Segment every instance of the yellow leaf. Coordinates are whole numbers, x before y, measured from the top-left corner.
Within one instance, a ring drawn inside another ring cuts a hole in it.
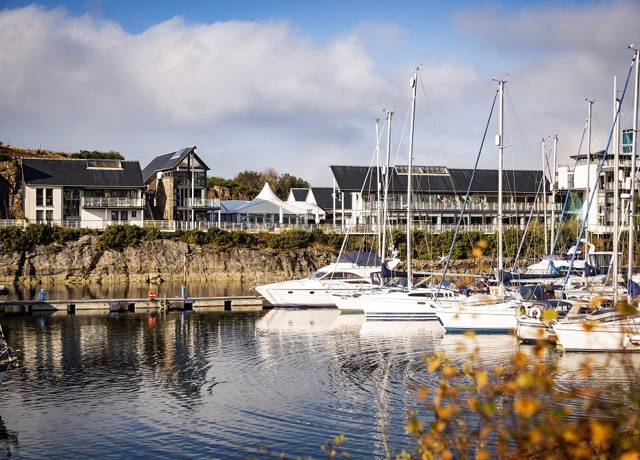
[[[449,377],[458,375],[459,372],[457,368],[453,366],[445,366],[443,369],[443,375]]]
[[[487,371],[479,371],[476,378],[476,383],[477,391],[481,391],[486,385],[488,381],[488,375]]]
[[[431,372],[435,371],[441,365],[441,361],[439,359],[435,359],[429,363],[428,367],[428,371]]]
[[[591,437],[591,441],[598,446],[602,448],[606,447],[613,430],[610,424],[602,422],[596,421],[590,421]]]
[[[519,398],[515,401],[514,408],[521,416],[525,417],[529,417],[534,414],[537,410],[539,405],[537,401],[532,398],[528,396],[524,396]]]

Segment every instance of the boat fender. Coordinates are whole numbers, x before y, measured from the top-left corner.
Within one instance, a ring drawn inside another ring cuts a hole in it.
[[[622,345],[625,350],[629,345],[631,341],[629,334],[628,336],[627,334],[624,338]]]
[[[148,295],[148,299],[152,301],[155,300],[156,296],[156,294],[154,290],[149,290]]]
[[[529,315],[533,318],[537,319],[540,318],[541,312],[540,308],[536,306],[533,306],[529,311]]]

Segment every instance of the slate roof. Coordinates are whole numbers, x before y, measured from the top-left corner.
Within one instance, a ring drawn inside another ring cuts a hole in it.
[[[413,190],[423,193],[466,194],[474,169],[447,168],[448,174],[413,175]],[[377,174],[376,167],[360,166],[330,166],[338,187],[341,191],[377,193]],[[543,172],[534,170],[503,170],[503,193],[535,195]],[[498,189],[498,170],[486,170],[480,169],[475,171],[475,175],[470,192],[486,194],[497,193]],[[390,193],[396,193],[407,192],[407,174],[398,174],[395,168],[391,168],[390,185]]]
[[[45,185],[75,187],[132,188],[145,188],[139,162],[134,160],[119,160],[121,168],[89,168],[87,159],[56,159],[34,158],[22,158],[22,179],[24,184],[33,185]]]
[[[293,195],[294,201],[305,201],[307,197],[309,190],[308,188],[291,188],[290,191]]]
[[[167,171],[172,170],[183,161],[184,158],[196,150],[197,146],[192,146],[171,152],[155,157],[142,171],[145,184],[156,172],[163,171]],[[207,171],[210,169],[201,159],[197,154],[194,155]]]
[[[318,206],[326,210],[333,210],[333,187],[312,187],[311,190]],[[349,194],[349,199],[351,197]]]

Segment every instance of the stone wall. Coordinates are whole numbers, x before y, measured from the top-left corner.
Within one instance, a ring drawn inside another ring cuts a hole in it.
[[[316,250],[302,250],[285,253],[277,253],[265,250],[219,249],[211,245],[190,245],[180,242],[161,240],[141,242],[137,247],[120,250],[104,249],[100,247],[95,236],[85,236],[76,241],[36,247],[24,252],[5,254],[0,254],[0,283],[25,285],[52,284],[139,283],[183,282],[186,273],[188,282],[223,281],[239,281],[262,282],[268,280],[293,278],[309,275],[319,268],[335,260],[335,254]]]

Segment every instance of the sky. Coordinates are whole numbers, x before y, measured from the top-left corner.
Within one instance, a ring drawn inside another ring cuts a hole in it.
[[[505,80],[504,133],[504,167],[508,169],[542,169],[543,154],[551,164],[555,152],[556,164],[573,164],[572,156],[586,152],[585,129],[590,100],[592,104],[591,143],[593,151],[607,148],[612,127],[614,95],[622,100],[621,127],[633,128],[634,73],[630,74],[634,42],[640,50],[640,1],[479,1],[375,0],[279,0],[189,1],[40,1],[0,0],[0,142],[18,147],[66,152],[115,151],[145,167],[154,157],[193,145],[210,170],[208,175],[232,179],[240,172],[272,170],[307,180],[313,186],[332,186],[331,165],[365,165],[383,163],[408,164],[410,147],[411,76],[417,75],[413,163],[458,168],[498,169],[498,154],[494,139],[498,131],[498,108],[492,108],[499,80]],[[388,136],[387,113],[392,113]]]

